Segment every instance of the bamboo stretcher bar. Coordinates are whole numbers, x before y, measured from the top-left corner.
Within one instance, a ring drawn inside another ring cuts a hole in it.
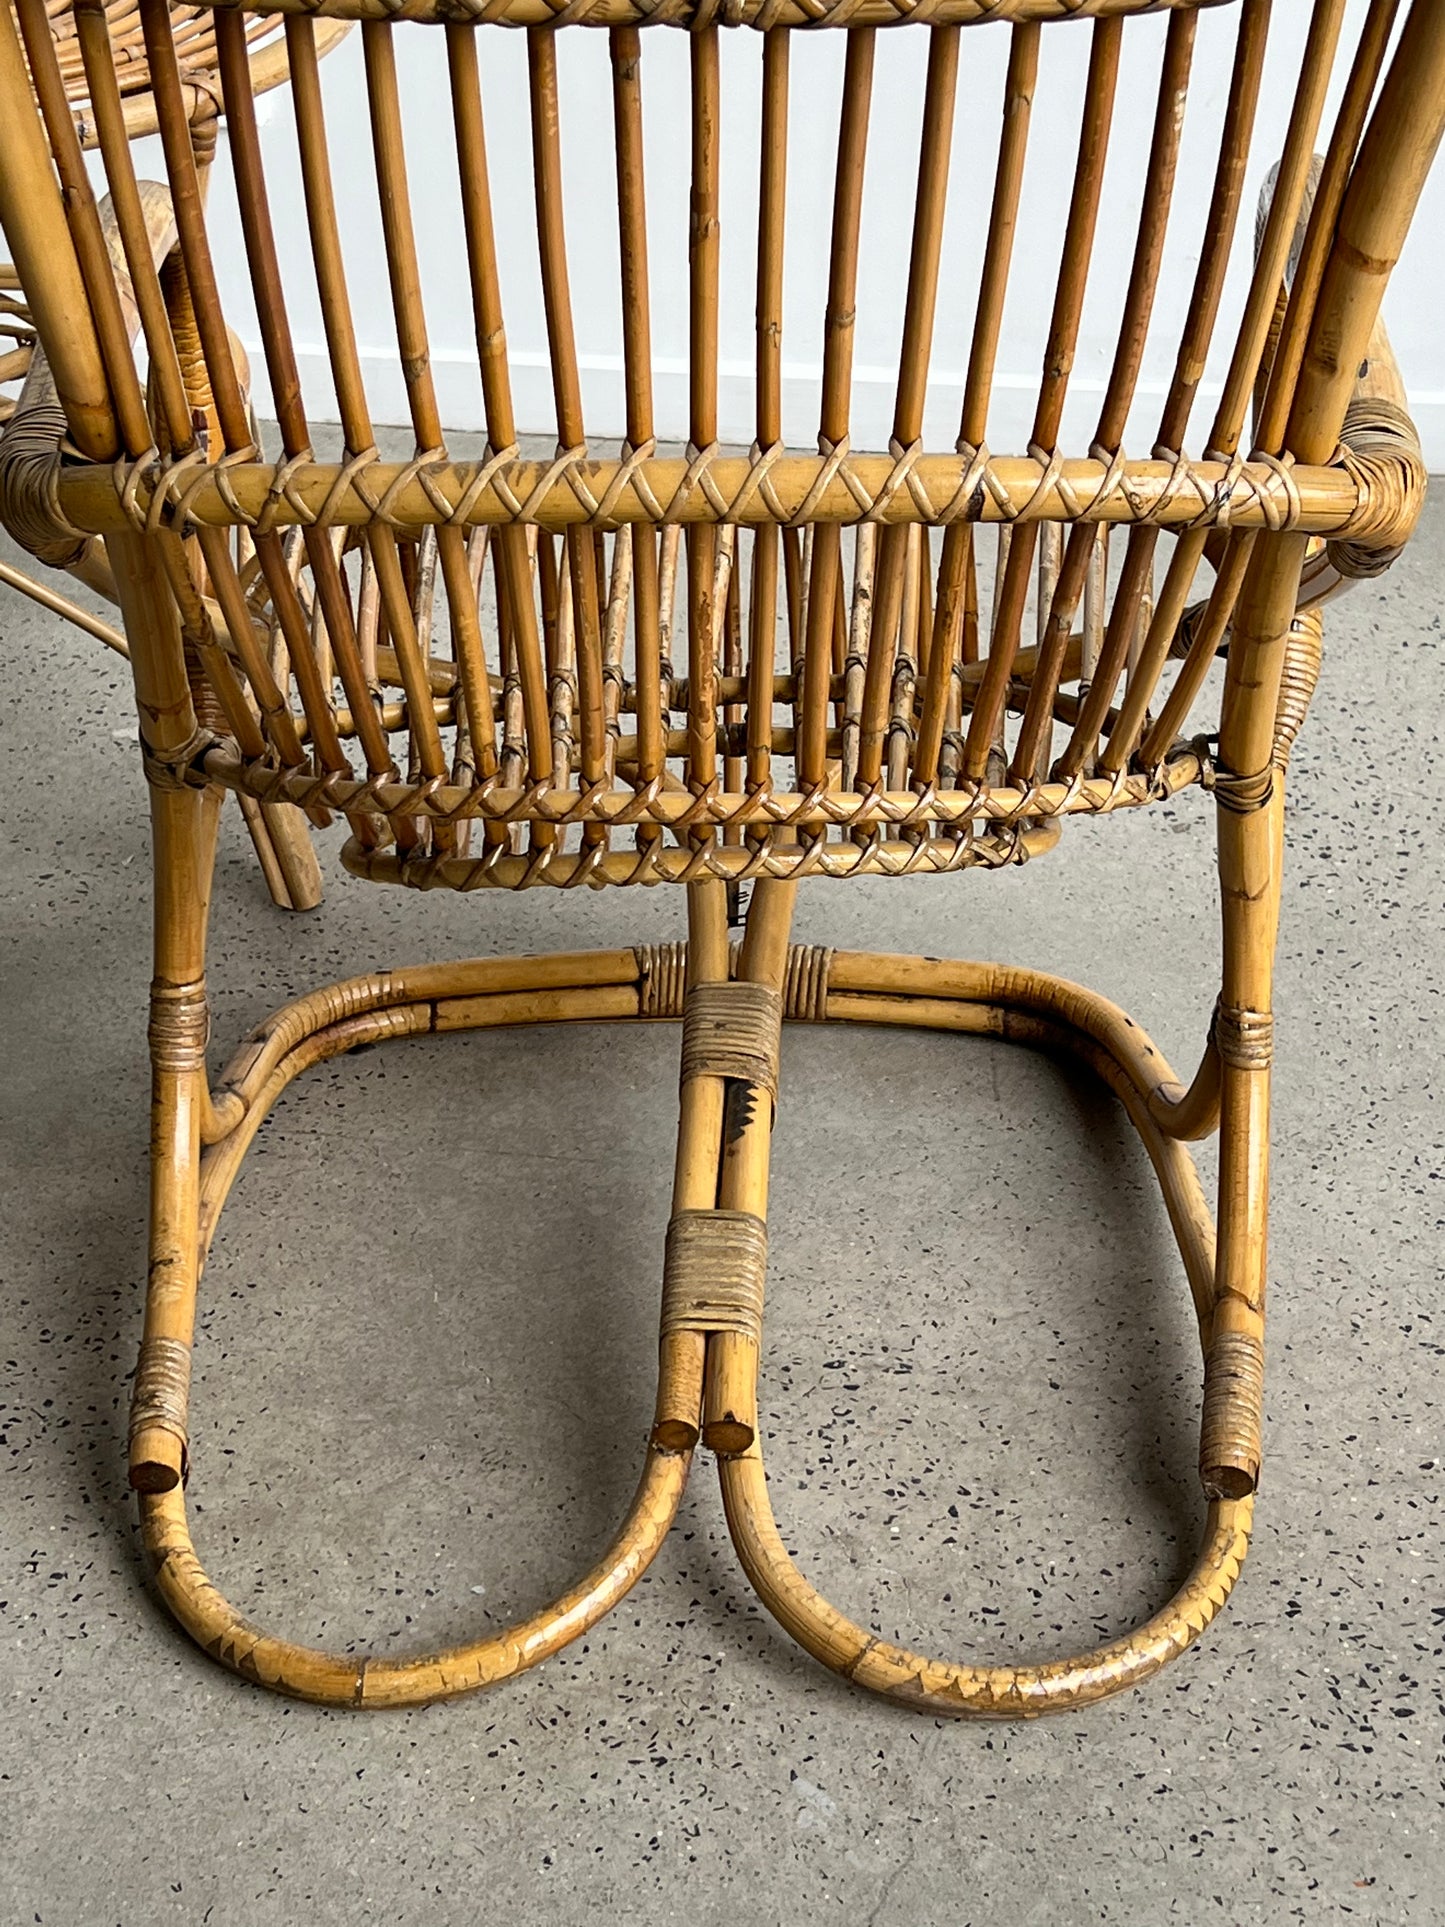
[[[1091,17],[1167,12],[1177,7],[1228,5],[1228,0],[731,0],[724,11],[699,0],[565,0],[268,0],[267,10],[329,19],[492,23],[518,27],[549,26],[565,13],[568,24],[600,27],[667,25],[687,29],[720,17],[730,26],[759,28],[878,27],[910,22],[964,25],[1002,20],[1049,22]],[[249,0],[216,0],[220,8],[244,8]]]

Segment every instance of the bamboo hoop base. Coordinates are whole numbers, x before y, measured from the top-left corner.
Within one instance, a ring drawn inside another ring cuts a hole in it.
[[[466,1693],[520,1673],[583,1634],[626,1594],[654,1558],[674,1519],[698,1439],[716,1447],[727,1519],[748,1578],[783,1628],[832,1670],[907,1707],[956,1716],[1013,1718],[1074,1709],[1150,1677],[1190,1645],[1225,1604],[1246,1554],[1253,1495],[1212,1499],[1193,1571],[1168,1604],[1136,1629],[1086,1654],[1029,1665],[978,1665],[931,1660],[859,1628],[813,1590],[784,1547],[769,1501],[756,1408],[757,1341],[735,1322],[717,1330],[675,1330],[664,1320],[656,1423],[633,1504],[610,1547],[571,1592],[507,1630],[439,1653],[399,1658],[333,1654],[294,1644],[249,1624],[214,1588],[196,1556],[187,1523],[183,1477],[145,1453],[146,1432],[133,1430],[133,1466],[146,1545],[165,1604],[207,1653],[238,1674],[282,1693],[325,1704],[372,1707],[422,1704]],[[280,1094],[303,1070],[372,1041],[539,1022],[678,1019],[689,979],[684,944],[568,955],[476,961],[379,973],[330,986],[279,1010],[243,1047],[209,1098],[199,1173],[199,1260],[204,1261],[223,1204],[254,1134]],[[1071,1053],[1103,1078],[1123,1103],[1153,1161],[1189,1279],[1206,1351],[1213,1317],[1214,1230],[1188,1150],[1150,1115],[1177,1099],[1181,1086],[1140,1028],[1106,1000],[1056,977],[1008,967],[791,947],[778,980],[784,1016],[792,1020],[899,1024],[985,1035]]]

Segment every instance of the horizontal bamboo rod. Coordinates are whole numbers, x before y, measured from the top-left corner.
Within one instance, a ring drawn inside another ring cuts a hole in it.
[[[955,454],[924,455],[911,466],[908,485],[888,493],[896,465],[889,455],[854,455],[829,479],[825,457],[800,453],[776,458],[758,487],[755,466],[745,455],[716,457],[707,467],[708,489],[686,483],[689,466],[683,459],[581,461],[568,465],[522,460],[502,465],[443,461],[425,466],[377,461],[340,487],[334,464],[291,466],[273,503],[277,470],[268,463],[236,463],[219,479],[187,469],[179,481],[192,522],[221,528],[257,518],[270,503],[273,527],[312,523],[328,502],[327,525],[364,526],[374,521],[374,503],[388,498],[388,524],[408,533],[452,519],[465,527],[530,522],[552,531],[591,522],[607,528],[638,522],[767,524],[773,522],[893,523],[1012,522],[1073,520],[1180,527],[1226,519],[1234,530],[1289,525],[1305,533],[1338,534],[1371,505],[1371,492],[1342,467],[1301,465],[1290,472],[1297,514],[1276,471],[1265,464],[1190,463],[1185,472],[1162,460],[1126,461],[1109,485],[1110,465],[1088,458],[1060,462],[1046,487],[1044,465],[1031,457],[996,457],[977,486],[964,491],[969,461]],[[62,473],[58,485],[61,509],[77,528],[96,533],[117,533],[133,526],[110,467],[95,466]],[[142,517],[150,506],[151,488],[142,480],[133,507]],[[1369,528],[1370,539],[1388,547],[1392,530]],[[1232,475],[1227,517],[1223,491]]]
[[[420,795],[418,786],[296,773],[294,782],[268,766],[249,768],[226,746],[209,749],[201,762],[208,779],[268,800],[319,801],[343,811],[355,807],[370,813],[499,818],[525,809],[527,817],[560,825],[588,820],[620,827],[644,821],[666,825],[693,821],[700,806],[707,810],[710,822],[783,826],[793,820],[843,824],[865,813],[870,823],[994,821],[1061,814],[1098,814],[1171,795],[1200,780],[1201,762],[1195,750],[1181,750],[1155,774],[1039,784],[1030,790],[1000,786],[939,791],[926,798],[907,789],[872,792],[829,791],[823,799],[773,790],[734,794],[717,789],[702,799],[685,790],[665,790],[645,801],[628,789],[588,792],[559,788],[516,789],[497,786],[482,790],[442,784]]]
[[[1178,7],[1222,5],[1228,0],[732,0],[725,10],[699,0],[267,0],[266,12],[299,13],[333,19],[444,22],[468,21],[517,27],[545,26],[565,16],[569,24],[601,27],[666,25],[687,29],[711,23],[762,29],[773,27],[884,26],[909,21],[937,24],[970,24],[997,20],[1046,21],[1170,11]],[[218,0],[222,8],[245,8],[254,0]]]

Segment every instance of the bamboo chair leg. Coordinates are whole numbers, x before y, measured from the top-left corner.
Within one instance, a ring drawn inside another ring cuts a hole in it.
[[[151,788],[151,806],[155,859],[154,958],[149,1031],[152,1066],[150,1234],[144,1330],[132,1395],[129,1443],[130,1481],[138,1491],[155,1493],[179,1485],[187,1475],[186,1408],[199,1267],[199,1161],[207,1095],[205,1061],[208,1021],[204,976],[206,935],[221,791]]]
[[[293,804],[265,803],[238,791],[241,812],[273,902],[281,909],[300,912],[316,908],[324,894],[320,867],[303,813]]]
[[[814,1590],[785,1547],[771,1508],[758,1423],[755,1374],[741,1364],[727,1373],[728,1416],[740,1446],[719,1451],[719,1471],[729,1527],[748,1577],[773,1615],[810,1653],[850,1680],[908,1706],[951,1716],[1014,1718],[1074,1709],[1149,1677],[1190,1645],[1221,1609],[1238,1575],[1247,1549],[1258,1463],[1258,1382],[1240,1386],[1230,1374],[1232,1340],[1220,1351],[1216,1331],[1236,1329],[1245,1313],[1216,1300],[1213,1228],[1186,1148],[1155,1125],[1149,1109],[1161,1090],[1177,1088],[1172,1071],[1138,1028],[1101,999],[1059,980],[1021,970],[840,954],[832,963],[825,1017],[975,1031],[1073,1052],[1103,1076],[1123,1101],[1155,1165],[1191,1283],[1207,1365],[1201,1460],[1209,1508],[1194,1570],[1167,1606],[1135,1630],[1088,1653],[1033,1665],[973,1665],[934,1660],[889,1642],[855,1624]],[[1231,1099],[1229,1079],[1235,1074],[1226,1057],[1223,1162],[1245,1173],[1258,1192],[1240,1212],[1222,1211],[1222,1236],[1242,1245],[1239,1276],[1257,1285],[1262,1266],[1263,1109],[1257,1085]],[[725,1368],[720,1338],[709,1340],[709,1411]],[[1254,1441],[1253,1472],[1224,1463],[1244,1435]],[[1262,812],[1246,836],[1253,856],[1269,844],[1270,825]]]
[[[586,1631],[628,1591],[655,1557],[676,1513],[700,1427],[704,1340],[698,1333],[663,1331],[656,1425],[633,1502],[611,1546],[576,1586],[518,1624],[438,1653],[396,1658],[329,1653],[274,1636],[249,1623],[211,1584],[191,1541],[184,1497],[189,1363],[198,1276],[224,1200],[250,1141],[276,1098],[300,1071],[366,1042],[501,1024],[643,1016],[650,978],[638,951],[508,960],[392,972],[331,987],[284,1010],[248,1042],[212,1094],[206,1088],[204,989],[199,977],[217,797],[208,792],[157,790],[157,956],[152,1265],[145,1338],[132,1413],[132,1482],[139,1491],[143,1534],[160,1593],[173,1614],[206,1652],[231,1669],[274,1690],[321,1703],[372,1707],[424,1704],[499,1682],[543,1660]],[[693,922],[698,970],[727,972],[727,946],[722,884],[700,884]],[[683,1196],[695,1170],[717,1167],[721,1153],[722,1107],[684,1120],[677,1165]],[[202,1131],[206,1118],[222,1121],[216,1133]]]

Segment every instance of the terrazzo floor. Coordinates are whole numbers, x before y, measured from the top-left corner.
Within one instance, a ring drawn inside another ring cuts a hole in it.
[[[124,664],[12,596],[0,608],[8,702],[0,713],[0,981],[4,1018],[0,1543],[0,1922],[22,1927],[272,1927],[273,1923],[869,1922],[875,1927],[1444,1922],[1445,1590],[1444,1248],[1445,702],[1445,496],[1402,565],[1332,611],[1324,683],[1297,755],[1280,965],[1267,1465],[1251,1562],[1224,1619],[1158,1682],[1071,1718],[1028,1725],[949,1726],[868,1700],[814,1665],[753,1604],[727,1539],[711,1464],[700,1458],[673,1537],[623,1608],[568,1653],[495,1694],[411,1714],[344,1715],[281,1702],[224,1674],[184,1642],[148,1593],[123,1474],[125,1411],[144,1273],[148,840]],[[509,1620],[583,1568],[627,1504],[650,1411],[657,1280],[673,1143],[676,1033],[588,1028],[413,1042],[334,1062],[292,1089],[254,1147],[207,1271],[196,1365],[193,1499],[200,1550],[233,1600],[294,1637],[429,1646]],[[1111,1632],[1167,1595],[1196,1530],[1197,1365],[1184,1284],[1145,1158],[1110,1099],[1027,1051],[927,1034],[805,1030],[788,1035],[776,1147],[764,1399],[774,1493],[786,1537],[816,1581],[859,1619],[953,1655],[1057,1651]],[[1210,810],[1197,792],[1170,806],[1070,830],[1059,853],[1013,874],[806,889],[802,940],[1026,961],[1095,984],[1133,1011],[1177,1063],[1191,1062],[1207,1021],[1217,945]],[[270,909],[234,810],[226,813],[211,953],[217,1052],[288,996],[343,974],[425,957],[664,940],[682,933],[672,892],[417,898],[348,880],[328,855],[326,904],[300,920]]]

